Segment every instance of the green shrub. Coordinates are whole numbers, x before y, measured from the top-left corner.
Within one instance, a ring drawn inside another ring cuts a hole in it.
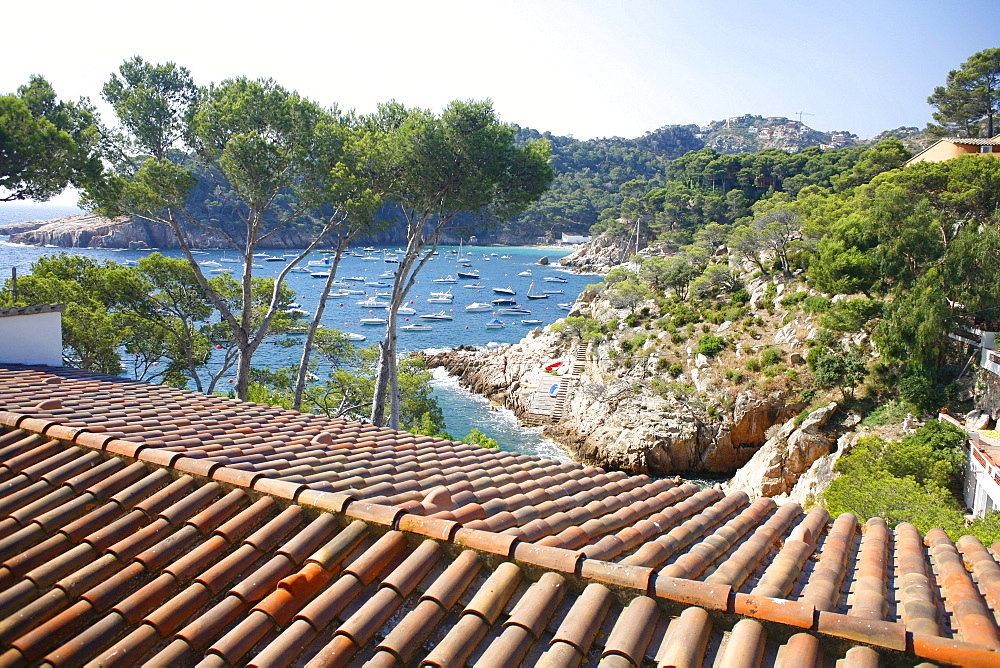
[[[683,342],[685,338],[680,332],[674,331],[671,335],[670,339],[673,344],[679,344]]]
[[[878,406],[865,417],[861,424],[867,427],[873,427],[899,423],[903,421],[908,414],[918,412],[916,408],[903,401],[897,400],[890,400]]]
[[[804,301],[809,295],[807,291],[797,291],[797,292],[788,294],[782,298],[780,302],[783,307],[788,308],[796,306]]]
[[[675,378],[679,377],[682,373],[683,369],[682,365],[678,363],[674,363],[668,367],[667,372],[671,377]]]
[[[759,372],[761,368],[760,360],[754,357],[749,359],[745,362],[745,368],[749,371],[755,372]]]
[[[726,345],[726,341],[723,337],[712,335],[705,335],[699,341],[695,352],[711,357],[725,349]]]
[[[779,348],[769,348],[763,352],[761,356],[761,364],[765,367],[777,364],[782,360],[784,352]]]
[[[737,290],[730,295],[730,304],[735,305],[740,305],[748,303],[750,300],[750,293],[744,288]]]
[[[461,441],[465,443],[479,446],[484,448],[495,449],[499,449],[499,445],[495,439],[487,436],[474,427]]]
[[[808,313],[822,313],[828,311],[831,305],[831,301],[830,300],[820,296],[812,296],[806,298],[803,302],[804,310]]]

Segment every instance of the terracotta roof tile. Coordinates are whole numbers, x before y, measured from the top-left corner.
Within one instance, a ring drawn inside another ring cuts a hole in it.
[[[73,370],[0,367],[0,499],[0,662],[87,665],[318,665],[347,660],[358,665],[631,665],[656,661],[713,665],[800,665],[822,651],[831,663],[866,665],[878,658],[996,665],[994,612],[1000,592],[1000,567],[990,550],[968,536],[955,544],[938,532],[923,538],[905,523],[893,530],[874,519],[860,529],[849,515],[831,522],[826,511],[763,500],[750,504],[743,495],[512,454],[287,411]],[[32,407],[57,399],[59,414],[41,415]]]

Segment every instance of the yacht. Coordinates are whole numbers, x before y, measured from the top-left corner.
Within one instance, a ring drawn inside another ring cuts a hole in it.
[[[499,306],[517,306],[517,300],[506,297],[492,300],[492,304]]]
[[[492,304],[488,303],[475,302],[465,307],[465,311],[470,312],[483,312],[490,311],[494,308]]]
[[[461,279],[472,279],[479,280],[480,276],[479,272],[475,271],[467,272],[458,271],[457,276]]]
[[[546,276],[542,279],[549,282],[564,283],[568,283],[567,279],[560,276]]]
[[[402,326],[400,329],[404,331],[430,331],[434,328],[432,326],[422,323],[414,323]]]
[[[330,272],[328,271],[324,272],[312,271],[310,273],[311,277],[316,278],[330,278]]]
[[[422,319],[433,320],[453,320],[453,316],[443,311],[438,311],[440,312],[429,314],[423,314],[417,317]]]
[[[509,286],[505,288],[500,288],[496,287],[492,288],[492,291],[497,294],[513,296],[516,295],[516,291]]]
[[[503,315],[530,315],[531,311],[527,309],[516,307],[505,307],[498,309],[497,313]]]

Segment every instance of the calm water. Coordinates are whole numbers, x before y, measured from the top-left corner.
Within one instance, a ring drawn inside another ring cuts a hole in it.
[[[548,325],[566,314],[557,304],[572,302],[585,285],[599,281],[597,277],[570,274],[555,267],[538,266],[537,260],[544,255],[554,262],[569,250],[526,247],[465,247],[461,253],[472,267],[460,267],[456,247],[441,247],[440,254],[427,263],[407,300],[418,314],[400,317],[400,325],[427,323],[434,329],[424,332],[399,331],[400,351],[519,341],[533,327]],[[521,427],[510,411],[492,409],[487,401],[460,388],[455,380],[438,370],[432,384],[443,410],[448,430],[458,438],[474,427],[498,441],[503,449],[565,460],[569,457],[552,442],[540,435],[540,429]],[[365,292],[329,299],[322,324],[366,337],[365,346],[382,340],[385,326],[365,326],[359,319],[383,314],[385,309],[361,307],[355,303],[390,289],[386,286],[365,285],[365,281],[391,283],[394,264],[384,261],[383,251],[389,254],[395,249],[379,249],[365,258],[345,256],[337,273],[338,278],[356,277],[364,280],[351,282],[351,288]],[[0,279],[9,278],[13,266],[23,276],[39,256],[68,251],[102,260],[136,261],[149,251],[44,248],[9,244],[0,236]],[[0,204],[0,223],[50,218],[80,212],[73,207]],[[296,301],[308,312],[315,310],[324,280],[305,273],[289,273],[285,280],[297,293]],[[514,289],[519,305],[532,311],[526,315],[497,315],[495,306],[485,312],[465,312],[465,306],[474,302],[489,302],[502,296],[491,291],[495,287]],[[272,343],[263,345],[255,357],[256,365],[280,367],[295,364],[301,355],[297,346],[289,348]],[[210,251],[198,256],[202,261],[219,263],[217,269],[239,266],[222,251]],[[285,263],[260,261],[255,276],[276,276]],[[456,283],[434,283],[433,279],[457,276],[458,271],[479,271],[480,280],[463,279]],[[450,304],[427,303],[431,292],[450,291],[455,300]],[[527,300],[524,296],[533,282],[535,294],[547,290],[564,292],[551,294],[548,299]],[[416,316],[443,311],[454,320],[423,320]],[[498,329],[485,327],[495,317],[505,322],[506,326]],[[306,260],[322,261],[327,255],[313,252]],[[542,280],[545,276],[565,278],[566,284]],[[520,319],[539,319],[543,323],[535,325],[521,324]],[[180,256],[180,251],[166,250],[165,255]],[[482,288],[462,287],[479,282]],[[532,276],[519,276],[521,272],[530,272]]]

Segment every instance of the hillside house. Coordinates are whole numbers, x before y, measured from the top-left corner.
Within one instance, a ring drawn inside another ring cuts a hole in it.
[[[985,154],[994,157],[1000,157],[1000,134],[992,138],[958,138],[952,137],[942,138],[907,161],[903,166],[907,166],[921,162],[939,162],[970,154]]]

